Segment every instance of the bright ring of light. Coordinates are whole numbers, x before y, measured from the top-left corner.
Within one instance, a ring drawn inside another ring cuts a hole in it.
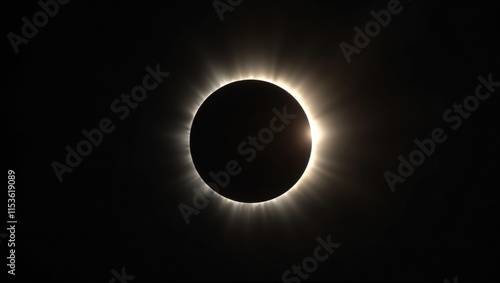
[[[320,138],[320,132],[311,114],[310,108],[304,100],[303,96],[298,91],[282,81],[275,81],[267,78],[251,77],[246,77],[221,83],[221,85],[212,91],[208,92],[201,102],[197,104],[193,115],[189,124],[189,128],[191,128],[196,112],[207,97],[216,90],[221,87],[230,83],[243,80],[252,79],[264,81],[274,84],[282,88],[292,95],[298,102],[304,110],[310,125],[312,143],[310,159],[303,174],[296,184],[285,193],[271,200],[257,203],[245,203],[236,201],[226,198],[222,195],[216,194],[218,197],[223,199],[227,203],[240,206],[258,206],[266,204],[273,204],[282,202],[286,202],[287,199],[292,197],[297,190],[314,174],[310,174],[313,170],[317,155],[317,144]],[[200,183],[199,187],[201,187],[205,190],[212,190],[201,178],[194,167],[190,154],[188,158],[191,160],[193,169],[197,176]],[[189,143],[187,143],[188,151],[189,149]]]

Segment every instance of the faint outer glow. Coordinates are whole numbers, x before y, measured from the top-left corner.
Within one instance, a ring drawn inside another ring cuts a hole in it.
[[[242,221],[258,216],[265,216],[280,214],[288,214],[294,209],[298,209],[298,203],[307,200],[323,201],[320,196],[320,185],[325,183],[325,179],[331,176],[331,167],[337,165],[327,158],[327,151],[335,143],[333,125],[326,123],[332,119],[325,115],[323,111],[329,96],[321,93],[323,89],[314,81],[312,76],[304,77],[299,71],[291,74],[289,70],[278,73],[277,69],[269,66],[269,62],[258,63],[253,60],[247,64],[239,62],[235,71],[230,68],[216,67],[212,64],[206,64],[210,67],[208,79],[203,86],[194,87],[186,98],[189,104],[187,109],[186,118],[182,126],[182,139],[177,136],[176,141],[180,143],[183,157],[179,160],[185,168],[186,175],[180,177],[183,186],[190,191],[195,188],[200,189],[207,195],[211,196],[211,205],[218,206],[218,212],[231,220]],[[303,174],[296,184],[285,193],[273,199],[257,203],[243,203],[226,198],[213,191],[202,179],[195,168],[192,159],[189,145],[191,125],[199,108],[209,95],[221,87],[233,82],[250,79],[265,81],[276,85],[284,89],[296,99],[306,114],[311,130],[310,134],[312,146],[310,159]],[[246,66],[247,70],[243,70],[241,66]]]

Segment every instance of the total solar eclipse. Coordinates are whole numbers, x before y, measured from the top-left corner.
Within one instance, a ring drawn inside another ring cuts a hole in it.
[[[241,80],[224,85],[211,94],[200,106],[193,120],[190,132],[190,146],[191,158],[198,173],[205,183],[220,195],[235,201],[247,203],[255,203],[271,200],[287,192],[302,176],[308,164],[311,154],[312,138],[310,125],[305,112],[296,99],[284,89],[269,82],[257,80]]]

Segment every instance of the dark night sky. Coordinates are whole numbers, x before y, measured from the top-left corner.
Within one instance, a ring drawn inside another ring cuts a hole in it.
[[[11,32],[21,35],[22,17],[30,18],[41,9],[36,2],[5,2],[2,11],[3,112],[6,117],[4,168],[16,171],[16,278],[7,274],[6,263],[1,270],[10,280],[22,282],[109,282],[115,269],[136,276],[131,282],[195,281],[281,281],[282,273],[313,254],[318,236],[342,244],[305,281],[402,281],[437,282],[458,277],[458,281],[498,281],[498,226],[499,88],[453,130],[455,123],[443,120],[443,113],[474,93],[480,76],[499,81],[499,16],[492,2],[401,1],[402,10],[348,63],[340,48],[341,41],[354,46],[355,27],[363,28],[373,18],[369,11],[387,9],[387,1],[244,1],[220,20],[211,1],[149,1],[125,3],[72,1],[65,5],[15,54],[7,35]],[[302,95],[315,106],[309,108],[321,123],[322,140],[315,175],[293,203],[266,205],[267,210],[241,211],[216,198],[186,225],[178,207],[180,203],[191,204],[194,185],[186,151],[188,136],[186,128],[202,96],[222,81],[238,76],[242,71],[274,73],[287,78],[290,83],[303,86]],[[392,193],[383,175],[387,171],[397,172],[399,154],[406,158],[416,147],[414,140],[431,138],[434,128],[442,128],[447,137],[404,183],[397,183]],[[114,128],[60,183],[51,165],[55,161],[64,163],[67,145],[74,148],[84,137],[81,130],[98,128],[101,119],[110,119]],[[112,111],[113,102],[143,83],[147,65],[166,73],[135,109]],[[3,238],[0,253],[5,264],[9,252]]]

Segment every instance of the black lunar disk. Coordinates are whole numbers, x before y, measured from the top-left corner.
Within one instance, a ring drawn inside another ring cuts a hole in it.
[[[280,87],[268,82],[256,80],[242,80],[225,85],[210,95],[199,108],[194,118],[190,134],[190,146],[191,154],[196,170],[207,185],[223,196],[235,201],[250,203],[261,202],[273,199],[285,193],[300,179],[306,168],[310,158],[312,142],[310,125],[304,110],[291,94]]]

